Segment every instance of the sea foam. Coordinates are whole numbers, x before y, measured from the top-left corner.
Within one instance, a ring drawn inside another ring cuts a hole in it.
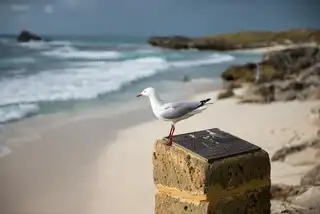
[[[224,54],[213,54],[211,55],[201,59],[186,60],[176,61],[171,63],[171,66],[176,67],[191,67],[205,65],[215,64],[224,62],[233,61],[234,59],[234,57],[230,55]]]
[[[46,56],[56,57],[57,58],[76,59],[99,60],[114,59],[121,57],[121,53],[116,51],[89,51],[79,50],[73,47],[69,46],[64,46],[52,50],[43,52],[42,54]]]
[[[10,105],[0,106],[0,123],[3,123],[16,120],[35,114],[39,111],[39,109],[38,105],[34,104],[14,104]]]
[[[0,105],[7,105],[13,103],[47,101],[89,99],[94,98],[101,94],[120,89],[124,85],[142,78],[148,77],[153,75],[168,68],[168,64],[164,59],[155,57],[153,57],[139,59],[122,61],[121,62],[101,63],[96,64],[90,63],[86,66],[74,68],[69,68],[58,70],[51,70],[40,72],[36,74],[7,78],[0,80]]]

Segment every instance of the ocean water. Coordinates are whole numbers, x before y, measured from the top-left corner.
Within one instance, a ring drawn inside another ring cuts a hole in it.
[[[135,99],[135,95],[148,86],[152,86],[165,93],[170,93],[173,85],[184,84],[182,79],[185,75],[194,80],[206,78],[217,79],[222,71],[230,65],[242,63],[249,61],[254,62],[260,60],[260,55],[255,53],[227,52],[217,52],[211,51],[201,52],[194,50],[173,51],[150,47],[146,42],[146,38],[128,38],[124,37],[110,38],[55,38],[50,42],[17,43],[14,38],[6,37],[0,37],[0,123],[4,124],[26,118],[30,116],[98,107],[119,106],[129,103]]]

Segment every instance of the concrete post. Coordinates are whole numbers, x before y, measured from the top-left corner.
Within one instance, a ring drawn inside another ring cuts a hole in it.
[[[153,159],[153,166],[154,180],[157,190],[155,198],[155,214],[253,214],[270,214],[270,163],[268,153],[256,146],[229,134],[218,129],[207,130],[179,135],[173,137],[173,147],[168,147],[165,140],[158,140],[155,144]]]

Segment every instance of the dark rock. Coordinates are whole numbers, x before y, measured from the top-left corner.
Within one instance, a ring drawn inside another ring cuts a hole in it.
[[[320,149],[320,138],[314,138],[316,139],[311,140],[309,144],[312,148],[319,149]]]
[[[17,38],[17,41],[22,42],[37,41],[41,41],[42,39],[41,37],[35,34],[25,30],[21,32]]]
[[[320,59],[318,59],[318,62],[314,65],[300,73],[298,77],[298,80],[303,82],[307,82],[314,85],[318,85],[319,84],[320,76]],[[320,58],[320,55],[319,56]]]
[[[268,103],[274,101],[275,85],[271,83],[264,83],[266,84],[262,84],[255,86],[251,86],[246,92],[243,96],[240,101],[240,103]]]
[[[304,87],[304,85],[300,82],[298,82],[294,80],[285,80],[282,82],[277,82],[277,84],[275,86],[274,96],[274,100],[279,101],[288,101],[293,100],[297,98],[297,92],[302,91]]]
[[[320,138],[314,138],[307,141],[296,145],[290,146],[286,146],[282,148],[275,152],[276,153],[272,156],[271,161],[284,161],[286,157],[286,156],[299,152],[308,148],[311,147],[311,148],[320,149]]]
[[[284,91],[279,92],[279,90],[276,90],[274,97],[274,100],[277,101],[291,101],[296,99],[297,98],[296,93],[296,92],[292,90]]]
[[[320,86],[312,86],[308,87],[300,93],[298,93],[296,97],[297,97],[297,99],[302,101],[307,100],[319,100],[320,98]]]
[[[272,156],[271,161],[284,161],[285,157],[291,154],[301,151],[305,149],[310,145],[306,143],[301,143],[303,144],[293,145],[295,146],[284,147],[279,150]]]
[[[222,79],[226,81],[230,81],[247,82],[253,82],[255,79],[255,72],[257,68],[257,65],[254,63],[248,63],[244,65],[237,65],[229,67],[228,69],[221,74]]]
[[[190,80],[190,78],[186,75],[184,75],[182,79],[183,82],[189,82]]]
[[[148,39],[148,43],[152,45],[153,46],[158,46],[173,49],[188,49],[189,47],[189,43],[191,40],[190,38],[182,36],[174,36],[170,37],[152,37]]]
[[[218,101],[220,99],[224,99],[229,98],[234,96],[234,93],[232,89],[227,89],[223,91],[218,94],[217,97]]]
[[[265,84],[258,87],[257,86],[256,94],[258,94],[262,96],[265,102],[270,102],[274,100],[274,96],[275,86],[272,84]]]
[[[221,74],[221,78],[226,81],[247,82],[255,82],[256,80],[256,75],[257,71],[259,65],[259,83],[268,82],[272,80],[278,79],[282,79],[283,75],[282,71],[277,71],[275,67],[271,64],[268,62],[262,62],[257,64],[255,63],[249,63],[242,65],[237,65],[231,66],[227,69]]]
[[[282,184],[273,184],[270,189],[271,194],[272,198],[273,199],[286,201],[293,197],[301,194],[308,190],[308,187],[304,186],[294,186]]]
[[[317,166],[316,166],[308,172],[302,177],[301,182],[300,180],[301,185],[320,185],[320,165],[319,165]]]

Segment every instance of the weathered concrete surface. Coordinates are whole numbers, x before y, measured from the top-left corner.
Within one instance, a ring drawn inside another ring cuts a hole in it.
[[[270,163],[268,153],[262,150],[252,153],[235,156],[225,159],[217,160],[210,164],[190,155],[183,151],[173,146],[169,147],[165,145],[165,141],[156,141],[153,157],[153,165],[154,181],[155,185],[161,185],[167,187],[189,192],[196,195],[203,195],[209,193],[209,188],[225,190],[225,189],[238,187],[251,181],[256,180],[257,185],[264,186],[270,184]]]
[[[156,142],[153,157],[153,167],[154,181],[155,185],[159,184],[168,187],[178,189],[182,191],[186,191],[195,194],[202,195],[205,193],[205,189],[206,169],[208,168],[208,164],[196,158],[192,157],[174,146],[169,147],[164,144],[167,142],[161,140]]]
[[[233,213],[241,214],[250,213],[254,214],[265,213],[270,213],[270,165],[269,156],[267,152],[260,150],[250,153],[236,155],[228,158],[216,160],[211,163],[206,162],[174,146],[168,148],[165,141],[160,140],[155,143],[155,148],[153,156],[154,174],[154,182],[158,190],[156,197],[156,214],[202,213],[214,214]]]
[[[205,201],[202,201],[197,203],[193,203],[180,197],[176,197],[165,193],[159,192],[157,192],[155,198],[155,214],[203,214],[210,213],[209,210],[209,202]]]
[[[270,214],[270,207],[269,188],[261,188],[254,191],[245,192],[245,194],[235,195],[230,194],[229,197],[218,199],[214,202],[210,201],[194,201],[186,199],[182,197],[169,194],[162,192],[157,192],[155,199],[155,214],[221,214]]]

